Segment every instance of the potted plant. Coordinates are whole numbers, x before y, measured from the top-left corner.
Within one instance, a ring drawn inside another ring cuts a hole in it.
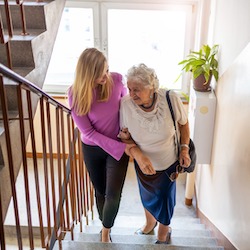
[[[195,90],[203,92],[210,91],[211,89],[210,84],[212,76],[214,76],[214,77],[217,82],[219,74],[218,69],[218,62],[216,58],[215,57],[218,52],[219,45],[214,45],[212,48],[208,45],[203,45],[199,51],[191,51],[189,55],[187,55],[186,59],[178,63],[180,64],[177,65],[183,65],[182,71],[189,72],[193,73],[192,74],[193,82],[193,86]]]

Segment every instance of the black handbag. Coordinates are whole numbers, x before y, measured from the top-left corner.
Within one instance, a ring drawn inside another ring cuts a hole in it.
[[[190,165],[186,168],[182,168],[184,169],[184,172],[186,172],[190,173],[194,171],[196,163],[196,157],[197,159],[195,147],[194,143],[190,137],[189,146],[189,153],[191,161]],[[175,129],[177,142],[178,148],[178,156],[179,154],[180,148],[178,138],[176,126],[175,118],[172,106],[169,95],[170,90],[166,91],[166,97],[171,114]]]

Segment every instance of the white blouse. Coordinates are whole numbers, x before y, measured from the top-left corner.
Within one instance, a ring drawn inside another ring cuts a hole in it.
[[[121,128],[128,128],[129,131],[132,137],[143,153],[149,157],[156,171],[157,170],[164,170],[166,169],[177,160],[177,155],[175,141],[175,131],[171,115],[166,98],[166,89],[159,89],[157,93],[157,99],[153,110],[149,112],[145,112],[137,105],[132,100],[129,95],[123,97],[121,102],[120,113],[120,124]],[[174,91],[170,91],[170,98],[174,112],[176,121],[183,126],[187,121],[187,114],[180,98]]]

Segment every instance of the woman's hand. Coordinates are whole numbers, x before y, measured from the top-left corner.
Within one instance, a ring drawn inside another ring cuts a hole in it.
[[[130,134],[127,128],[122,128],[119,133],[117,137],[121,139],[121,141],[127,144],[135,144],[135,143]]]
[[[156,174],[156,172],[151,162],[147,156],[145,156],[137,146],[133,146],[135,147],[131,147],[130,151],[132,156],[137,162],[142,172],[146,175],[151,175]]]
[[[118,136],[121,140],[129,140],[131,137],[130,132],[129,134],[128,128],[122,128],[119,133]]]
[[[191,160],[189,154],[189,149],[187,148],[182,148],[181,147],[180,152],[179,158],[180,166],[185,168],[189,167],[190,163],[191,165]]]

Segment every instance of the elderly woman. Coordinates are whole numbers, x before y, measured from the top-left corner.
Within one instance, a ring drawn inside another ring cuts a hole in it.
[[[177,170],[180,166],[185,167],[190,166],[189,147],[189,130],[188,119],[182,103],[178,95],[173,91],[170,92],[170,99],[172,104],[179,130],[181,147],[179,157],[177,157],[177,153],[175,141],[175,130],[166,98],[166,89],[159,89],[159,82],[154,70],[148,67],[144,64],[140,64],[129,69],[127,75],[127,84],[129,91],[129,95],[123,97],[121,102],[120,113],[120,126],[123,128],[119,135],[125,142],[134,141],[137,146],[130,147],[130,153],[134,159],[141,200],[145,210],[146,222],[144,226],[136,231],[136,234],[147,234],[151,233],[159,222],[156,244],[168,244],[170,240],[172,230],[170,224],[173,214],[176,201],[176,181],[171,177],[176,176]]]

